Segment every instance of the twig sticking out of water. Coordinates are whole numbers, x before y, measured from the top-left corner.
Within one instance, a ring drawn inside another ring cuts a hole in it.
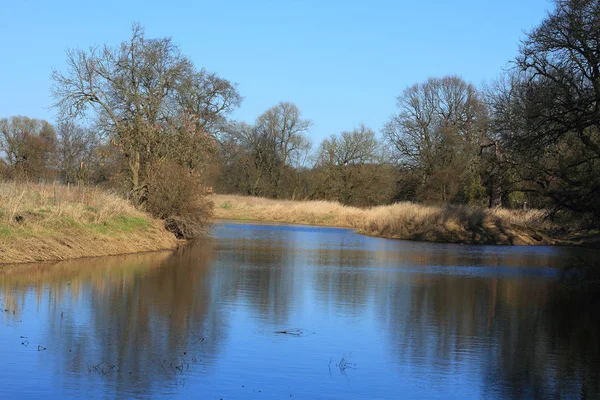
[[[206,339],[202,336],[198,336],[194,342],[192,343],[195,344],[196,344],[200,342],[200,343],[204,341]]]
[[[301,337],[315,334],[315,332],[305,330],[301,328],[290,328],[292,329],[287,329],[275,331],[276,334],[288,335],[292,336]]]
[[[357,365],[351,362],[351,354],[348,355],[344,354],[336,365],[339,368],[340,372],[344,373],[348,369],[354,369]]]

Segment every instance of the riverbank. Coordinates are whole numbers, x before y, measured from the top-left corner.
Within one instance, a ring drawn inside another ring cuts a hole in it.
[[[427,206],[411,203],[400,203],[366,209],[344,206],[339,203],[326,201],[301,201],[279,200],[231,195],[212,195],[211,199],[215,202],[215,218],[232,220],[274,222],[351,228],[362,234],[373,236],[398,239],[454,243],[501,245],[544,245],[565,244],[560,241],[549,237],[546,233],[553,228],[544,219],[544,212],[537,210],[494,210],[462,206],[447,206],[443,207]]]
[[[71,187],[60,185],[16,183],[0,183],[0,264],[5,264],[60,260],[134,253],[176,248],[180,242],[169,232],[165,230],[163,222],[134,208],[128,201],[116,195],[91,187]]]

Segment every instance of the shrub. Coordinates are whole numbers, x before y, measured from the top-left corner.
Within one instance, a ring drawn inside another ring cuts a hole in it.
[[[180,166],[176,162],[164,161],[154,165],[148,177],[148,196],[146,204],[147,211],[153,215],[164,220],[166,229],[175,234],[176,238],[185,239],[194,238],[202,234],[212,215],[213,203],[205,196],[211,191],[202,184],[200,178],[195,174],[190,172],[188,168]]]

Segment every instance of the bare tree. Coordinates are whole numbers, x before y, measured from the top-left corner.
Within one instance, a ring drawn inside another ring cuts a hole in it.
[[[593,215],[595,222],[600,223],[600,207],[596,200],[600,188],[600,3],[594,0],[556,0],[555,8],[539,26],[531,31],[522,43],[516,65],[522,72],[522,80],[514,85],[509,109],[519,111],[517,120],[521,129],[503,131],[507,144],[516,155],[520,155],[520,172],[527,172],[524,178],[534,183],[538,191],[551,199],[558,207]]]
[[[375,136],[375,132],[363,124],[351,131],[345,131],[338,135],[333,135],[321,142],[315,167],[318,172],[316,176],[317,185],[314,189],[313,197],[321,197],[342,202],[343,204],[360,205],[372,205],[378,202],[388,202],[391,198],[391,192],[394,188],[389,180],[391,172],[383,162],[381,148]],[[382,184],[385,180],[386,184]]]
[[[50,161],[51,155],[54,151],[56,138],[54,128],[51,124],[46,121],[20,116],[16,116],[6,119],[0,119],[0,149],[4,155],[8,170],[14,177],[24,179],[32,179],[47,178],[51,175],[50,166]]]
[[[294,155],[311,146],[305,135],[311,125],[311,121],[303,119],[298,107],[294,104],[287,102],[280,102],[279,104],[271,108],[257,118],[253,134],[255,138],[254,142],[261,145],[257,155],[262,158],[261,163],[267,171],[271,184],[273,197],[280,197],[283,193],[281,185],[283,176],[293,159]]]
[[[101,142],[96,134],[91,130],[78,125],[72,122],[63,122],[58,125],[56,147],[55,162],[58,168],[59,173],[63,182],[72,184],[79,183],[88,183],[91,177],[92,169],[95,168],[98,161]]]
[[[473,85],[456,76],[450,76],[442,78],[432,78],[421,84],[417,84],[407,88],[397,100],[398,114],[394,115],[382,130],[387,141],[395,150],[397,162],[401,167],[410,169],[420,174],[423,198],[443,202],[459,200],[469,202],[480,196],[478,186],[477,165],[480,146],[487,132],[487,110],[480,94]]]
[[[88,51],[72,50],[67,51],[67,68],[65,72],[53,71],[54,86],[53,93],[60,116],[68,119],[85,116],[94,116],[98,124],[120,150],[127,162],[129,173],[129,186],[136,204],[143,204],[147,191],[146,178],[152,165],[159,160],[179,158],[178,162],[187,164],[192,170],[197,163],[193,155],[201,156],[201,152],[183,151],[205,149],[205,138],[216,133],[225,115],[242,101],[234,86],[213,74],[197,70],[189,59],[181,54],[177,46],[169,38],[147,39],[141,25],[133,24],[131,38],[117,46],[92,47]]]

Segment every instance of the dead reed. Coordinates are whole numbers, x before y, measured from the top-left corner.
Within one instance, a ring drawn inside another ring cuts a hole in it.
[[[544,221],[545,211],[537,210],[522,211],[501,209],[495,210],[473,207],[452,205],[440,207],[405,202],[365,209],[346,206],[336,202],[322,201],[300,201],[278,200],[230,195],[212,195],[215,206],[215,217],[221,219],[243,220],[344,227],[352,228],[363,234],[391,238],[443,242],[522,245],[551,244],[552,240],[543,234],[550,226]]]

